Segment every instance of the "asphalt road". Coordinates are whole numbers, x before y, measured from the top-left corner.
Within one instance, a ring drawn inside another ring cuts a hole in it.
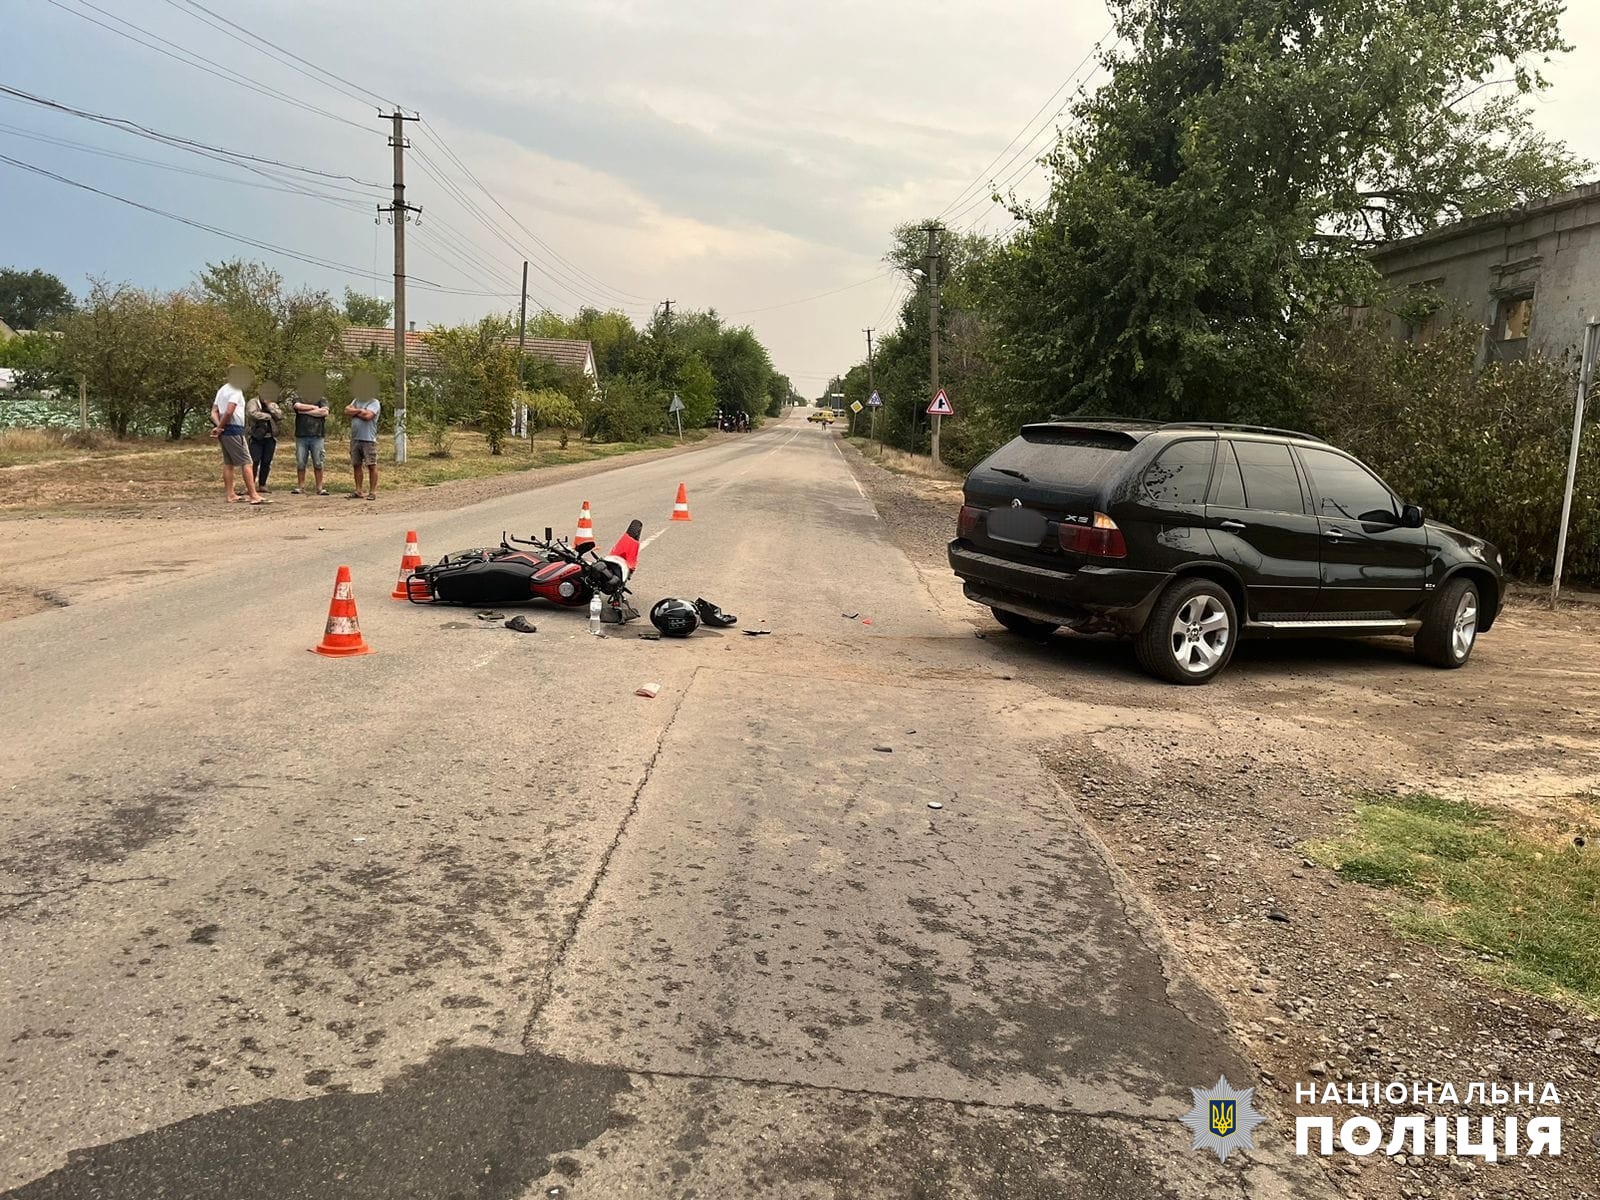
[[[315,534],[293,530],[165,582],[0,625],[6,692],[0,771],[0,1198],[265,1200],[562,1196],[1263,1196],[1320,1194],[1321,1180],[1294,1162],[1281,1113],[1257,1152],[1216,1163],[1177,1121],[1196,1086],[1252,1083],[1215,1003],[1195,986],[1034,752],[1075,732],[1052,726],[888,538],[831,434],[792,417],[728,444],[426,517],[351,503]],[[587,498],[605,544],[635,515],[646,521],[637,599],[708,596],[739,616],[740,626],[676,642],[589,636],[585,614],[535,610],[537,635],[388,599],[405,529],[418,527],[425,557],[552,525],[566,533]],[[313,656],[337,565],[349,564],[371,657],[337,662]],[[692,522],[667,523],[678,482],[688,484]]]

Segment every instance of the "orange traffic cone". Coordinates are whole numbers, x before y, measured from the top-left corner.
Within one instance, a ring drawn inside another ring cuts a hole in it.
[[[573,542],[574,549],[580,549],[586,544],[592,545],[596,541],[589,502],[585,500],[582,505]]]
[[[351,574],[348,566],[339,566],[322,642],[310,650],[316,654],[333,657],[348,657],[373,653],[372,648],[366,644],[360,632],[352,588]]]
[[[671,520],[676,521],[691,521],[688,507],[686,487],[683,483],[680,483]]]
[[[397,582],[391,594],[391,600],[409,600],[407,579],[410,574],[422,567],[423,563],[420,554],[417,532],[408,530],[406,543],[401,562]]]

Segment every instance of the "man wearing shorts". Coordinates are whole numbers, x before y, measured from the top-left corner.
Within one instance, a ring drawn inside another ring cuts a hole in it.
[[[380,408],[376,377],[365,371],[352,378],[352,401],[344,411],[350,419],[350,450],[354,479],[353,499],[362,497],[362,473],[365,466],[369,483],[364,497],[368,500],[376,500],[377,470],[377,427]]]
[[[318,374],[307,374],[298,381],[294,403],[297,483],[292,493],[299,494],[303,491],[308,464],[313,469],[316,495],[328,496],[324,480],[326,423],[329,411],[325,396],[325,379]]]
[[[250,505],[256,506],[266,503],[258,493],[246,435],[245,418],[246,402],[244,392],[253,378],[248,368],[236,365],[229,368],[227,380],[216,394],[210,414],[212,426],[211,436],[218,438],[223,458],[224,495],[227,502],[236,502],[239,498],[233,489],[236,469],[242,475]]]

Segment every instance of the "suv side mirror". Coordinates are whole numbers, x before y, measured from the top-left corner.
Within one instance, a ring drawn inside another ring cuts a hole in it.
[[[1422,510],[1419,506],[1412,504],[1403,505],[1401,516],[1401,526],[1408,528],[1421,528],[1424,523],[1424,515]]]

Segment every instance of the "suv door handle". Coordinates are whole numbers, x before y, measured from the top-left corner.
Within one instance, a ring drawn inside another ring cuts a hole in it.
[[[1325,536],[1329,541],[1341,541],[1346,535],[1345,531],[1339,528],[1335,527],[1326,531]]]
[[[1243,522],[1231,519],[1220,521],[1220,528],[1232,532],[1244,531],[1247,527]]]

